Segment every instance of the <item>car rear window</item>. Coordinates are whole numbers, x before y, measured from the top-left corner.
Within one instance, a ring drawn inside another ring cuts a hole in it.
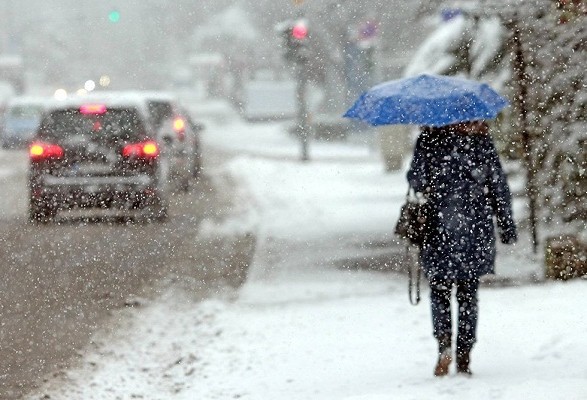
[[[100,114],[89,114],[80,112],[79,109],[70,109],[53,111],[42,120],[39,132],[39,136],[44,139],[51,140],[66,140],[76,137],[82,137],[87,136],[93,140],[102,141],[120,141],[129,142],[142,140],[145,135],[145,129],[137,111],[133,109],[114,109],[110,108]]]
[[[173,117],[173,109],[172,105],[167,102],[163,101],[150,100],[148,103],[148,110],[151,117],[151,121],[154,127],[156,128],[160,127],[162,122],[166,119]]]

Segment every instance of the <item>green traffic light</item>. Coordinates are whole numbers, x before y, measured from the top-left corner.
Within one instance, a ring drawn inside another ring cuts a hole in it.
[[[110,22],[115,23],[119,22],[120,18],[120,12],[116,10],[112,10],[108,15],[108,18]]]

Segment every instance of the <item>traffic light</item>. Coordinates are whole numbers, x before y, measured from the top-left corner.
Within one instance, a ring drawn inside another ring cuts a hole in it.
[[[304,43],[308,36],[308,28],[304,20],[300,20],[295,22],[291,29],[291,36],[296,40],[301,43]]]
[[[284,55],[287,60],[298,62],[305,62],[308,58],[307,49],[309,33],[307,22],[303,18],[292,22],[287,22],[284,26],[282,33],[284,35],[285,47],[285,53]]]
[[[108,13],[108,18],[110,22],[115,23],[119,22],[121,16],[119,11],[114,9]]]

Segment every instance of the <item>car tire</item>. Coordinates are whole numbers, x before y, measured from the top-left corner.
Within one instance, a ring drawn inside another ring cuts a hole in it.
[[[33,223],[48,223],[54,220],[56,213],[55,209],[45,202],[33,199],[31,199],[29,203],[29,221]]]
[[[202,168],[201,161],[201,159],[199,155],[196,155],[192,166],[192,177],[197,179],[198,178],[200,177]]]
[[[184,176],[180,179],[179,186],[180,190],[184,193],[188,193],[190,190],[191,182],[191,178],[189,172],[186,172],[185,176]]]
[[[156,197],[149,204],[145,206],[143,215],[147,222],[164,222],[168,220],[169,216],[168,209],[168,205],[166,200],[160,197]]]

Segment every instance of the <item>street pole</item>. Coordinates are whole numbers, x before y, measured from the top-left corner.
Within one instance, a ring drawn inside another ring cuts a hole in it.
[[[306,99],[307,75],[304,67],[306,62],[302,57],[296,63],[296,75],[297,85],[296,89],[297,107],[297,132],[300,139],[301,149],[301,161],[308,161],[309,159],[308,149],[309,145],[309,134],[308,113],[308,109]]]
[[[526,190],[529,203],[529,219],[531,230],[533,247],[533,251],[536,255],[538,248],[537,219],[536,213],[537,193],[535,178],[535,169],[533,163],[531,140],[528,128],[528,123],[527,118],[528,112],[526,102],[527,100],[528,86],[526,70],[526,63],[523,50],[521,36],[521,31],[519,27],[519,22],[517,17],[513,20],[514,70],[518,87],[518,92],[515,97],[515,101],[519,112],[519,128],[522,140],[527,177],[527,183]]]
[[[307,76],[305,69],[306,59],[304,54],[300,54],[298,53],[295,61],[296,75],[296,80],[297,120],[297,133],[300,139],[301,151],[300,157],[301,161],[309,161],[308,146],[309,132],[307,112],[306,94]],[[293,0],[293,4],[296,6],[303,6],[304,0]],[[303,11],[299,13],[300,17],[303,17]]]
[[[300,157],[302,161],[309,161],[309,155],[308,149],[309,145],[310,131],[308,117],[308,108],[306,98],[306,92],[308,80],[307,74],[308,54],[308,30],[307,23],[304,17],[304,13],[300,12],[297,20],[293,21],[285,21],[277,25],[276,28],[284,37],[286,47],[285,60],[290,61],[293,66],[296,83],[296,90],[295,94],[297,103],[295,132],[300,140],[301,152]],[[297,0],[293,3],[298,6],[303,4],[303,0]]]

